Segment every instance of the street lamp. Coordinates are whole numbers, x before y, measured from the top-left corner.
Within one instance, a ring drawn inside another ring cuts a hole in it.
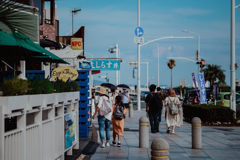
[[[119,48],[118,50],[118,44],[116,44],[115,47],[113,47],[109,49],[106,49],[111,53],[116,53],[116,59],[118,59],[118,52]],[[116,70],[116,85],[118,85],[118,70]]]
[[[198,55],[197,60],[200,61],[200,36],[197,34],[196,33],[185,30],[181,31],[183,32],[190,33],[194,34],[198,36],[198,54],[197,57]],[[198,73],[199,71],[199,64],[198,66]]]
[[[148,76],[148,62],[141,62],[141,64],[146,64],[147,66],[147,87],[148,85],[148,79],[149,81]]]
[[[82,10],[80,9],[75,9],[73,10],[72,11],[72,36],[73,34],[74,30],[73,27],[74,29],[73,24],[73,15],[74,15],[78,12]]]
[[[159,43],[154,42],[152,43],[156,43],[158,46],[158,68],[157,73],[158,71],[157,76],[157,87],[159,87]],[[148,39],[147,41],[149,41]]]

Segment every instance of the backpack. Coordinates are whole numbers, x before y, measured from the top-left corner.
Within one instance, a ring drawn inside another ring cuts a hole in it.
[[[106,115],[112,111],[112,109],[111,104],[109,99],[107,100],[103,99],[103,102],[102,107],[99,108],[99,115],[102,116]]]
[[[152,107],[153,105],[153,111],[158,111],[162,109],[162,104],[161,97],[159,100],[159,98],[155,96],[151,93],[152,97],[153,95],[153,99],[151,105]]]
[[[123,113],[123,107],[122,107],[118,105],[117,104],[115,110],[114,115],[114,119],[118,120],[122,120],[124,116]]]
[[[170,114],[173,115],[177,115],[179,113],[178,108],[178,107],[174,102],[173,100],[172,102],[168,96],[168,100],[169,99],[171,103],[169,109]]]

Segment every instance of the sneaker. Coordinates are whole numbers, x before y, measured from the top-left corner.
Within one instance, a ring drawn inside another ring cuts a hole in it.
[[[105,143],[102,143],[101,146],[101,148],[105,148]]]
[[[116,146],[117,142],[116,144],[116,141],[112,141],[113,146]]]
[[[110,145],[110,143],[108,142],[106,142],[106,147],[109,147]]]
[[[176,132],[174,131],[173,129],[172,134]]]
[[[121,143],[119,141],[117,144],[117,147],[121,147]]]
[[[170,129],[165,132],[169,133],[170,131]]]
[[[159,130],[156,130],[156,132],[159,132]]]

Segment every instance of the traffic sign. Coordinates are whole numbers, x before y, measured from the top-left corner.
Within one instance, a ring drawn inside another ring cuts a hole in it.
[[[141,37],[142,36],[144,32],[142,28],[141,27],[137,27],[135,30],[135,34],[137,37]]]
[[[134,37],[134,43],[144,43],[144,38],[142,37]]]

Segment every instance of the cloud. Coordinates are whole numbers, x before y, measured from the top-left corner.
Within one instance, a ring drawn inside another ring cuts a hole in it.
[[[214,12],[211,10],[207,10],[192,8],[178,8],[171,11],[174,12],[178,14],[186,16],[201,15],[206,15],[211,14]]]

